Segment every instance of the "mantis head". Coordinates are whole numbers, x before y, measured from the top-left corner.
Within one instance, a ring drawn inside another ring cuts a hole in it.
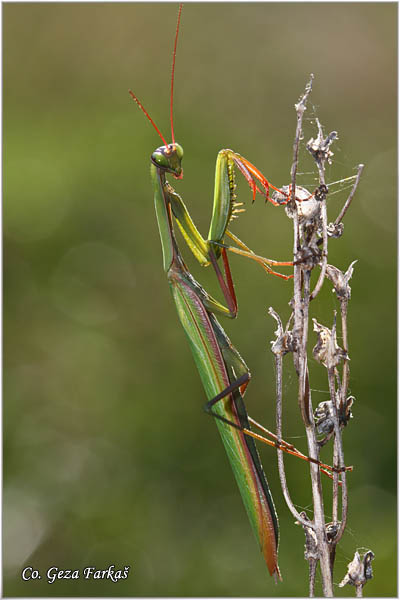
[[[183,170],[181,166],[183,155],[183,148],[175,142],[173,119],[173,97],[176,51],[182,8],[182,4],[179,5],[176,33],[173,52],[171,80],[170,109],[170,118],[172,143],[168,144],[165,138],[147,111],[134,93],[129,89],[129,94],[148,119],[164,143],[164,145],[159,147],[152,153],[151,158],[152,163],[159,169],[172,174],[177,179],[182,179],[183,175]]]
[[[154,151],[151,156],[151,160],[156,167],[172,174],[177,179],[182,179],[183,175],[183,170],[181,164],[183,156],[183,148],[177,143],[175,142],[167,145],[161,146]]]

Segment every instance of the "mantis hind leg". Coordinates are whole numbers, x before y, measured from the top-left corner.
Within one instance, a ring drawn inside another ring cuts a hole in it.
[[[214,412],[212,409],[215,404],[238,390],[240,390],[241,395],[243,395],[245,389],[250,380],[250,373],[246,373],[243,375],[228,386],[220,393],[216,396],[210,400],[204,405],[204,409],[206,413],[239,430],[243,431],[244,428],[224,417]]]
[[[353,471],[352,466],[341,468],[333,467],[315,459],[309,457],[305,455],[291,444],[283,440],[279,440],[277,436],[251,418],[245,412],[245,421],[248,426],[240,425],[221,415],[213,411],[213,406],[228,396],[236,392],[240,391],[240,396],[242,397],[251,377],[249,371],[234,381],[216,396],[207,402],[204,406],[205,412],[211,416],[244,433],[244,434],[265,444],[283,451],[302,460],[319,465],[321,472],[325,475],[332,479],[333,477],[332,472],[340,473],[344,471]],[[250,429],[250,423],[272,438],[271,440],[255,432]]]

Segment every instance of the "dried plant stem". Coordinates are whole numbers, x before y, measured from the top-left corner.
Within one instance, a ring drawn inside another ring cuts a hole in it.
[[[363,596],[363,586],[361,585],[356,585],[356,597],[358,598],[362,598]]]
[[[319,557],[321,573],[323,593],[324,597],[333,597],[333,589],[331,567],[330,558],[330,554],[326,536],[324,510],[321,481],[319,469],[314,465],[310,464],[310,468],[312,488],[312,492],[314,509],[314,517],[313,521],[315,526],[315,532],[318,543]],[[318,452],[315,436],[312,431],[312,427],[308,426],[306,430],[307,439],[310,455],[313,455],[313,450]]]
[[[348,344],[347,317],[348,299],[344,297],[341,301],[341,322],[342,338],[343,348],[347,356],[349,351]],[[346,401],[347,394],[349,381],[349,360],[346,356],[343,363],[343,369],[342,378],[341,393],[340,397],[342,404]]]
[[[344,297],[341,301],[341,315],[342,329],[343,349],[345,352],[345,357],[343,363],[342,380],[340,390],[340,403],[342,407],[345,405],[347,397],[349,378],[348,340],[347,327],[347,313],[348,299]],[[342,512],[340,526],[334,541],[335,547],[343,535],[347,523],[348,503],[348,494],[346,477],[346,473],[344,471],[341,475],[342,486]],[[344,461],[342,439],[341,435],[337,436],[337,431],[339,428],[339,419],[337,413],[337,409],[336,396],[334,404],[336,410],[335,423],[337,419],[337,427],[335,424],[335,451],[337,451],[338,462],[343,461],[344,466]]]
[[[339,478],[338,473],[335,472],[333,475],[333,487],[332,510],[332,520],[335,525],[338,519],[338,500]],[[338,458],[338,451],[336,441],[334,443],[333,460],[333,464],[337,464]]]
[[[328,191],[325,179],[325,163],[331,163],[332,152],[329,148],[338,135],[334,130],[325,137],[321,125],[317,119],[318,134],[315,139],[311,138],[306,146],[316,162],[319,176],[319,187],[311,194],[303,188],[296,185],[300,141],[302,137],[302,122],[313,80],[312,75],[304,93],[295,107],[297,117],[289,191],[289,200],[286,204],[287,215],[293,220],[293,297],[291,301],[292,313],[284,331],[279,315],[270,307],[269,312],[278,323],[277,338],[271,345],[275,358],[276,384],[276,433],[279,476],[285,500],[297,523],[302,525],[305,535],[305,556],[309,566],[309,593],[312,598],[315,594],[316,568],[319,561],[323,597],[333,597],[333,570],[337,545],[346,527],[348,507],[348,494],[346,471],[353,468],[345,466],[342,437],[342,432],[351,416],[352,396],[347,397],[350,373],[349,368],[347,314],[351,290],[348,284],[353,272],[354,261],[345,273],[328,263],[328,237],[340,237],[343,231],[342,219],[351,203],[364,166],[359,164],[357,176],[349,196],[335,222],[328,224],[326,198]],[[298,380],[298,403],[307,439],[313,508],[313,518],[309,519],[305,512],[298,512],[290,496],[286,477],[282,446],[283,396],[283,356],[291,351]],[[339,347],[336,340],[336,312],[332,329],[320,324],[314,319],[314,330],[318,335],[318,341],[313,350],[314,358],[326,368],[327,372],[330,400],[319,404],[314,414],[309,376],[308,359],[310,304],[318,295],[326,278],[330,279],[340,303],[343,348]],[[331,441],[333,454],[332,523],[326,523],[322,488],[320,455],[321,447]],[[370,565],[374,553],[369,552],[364,561],[362,585],[373,575]],[[318,264],[321,269],[316,284],[311,293],[311,273]],[[359,567],[358,553],[349,567],[349,573]],[[356,585],[354,577],[350,574],[341,582]],[[323,439],[318,440],[317,433],[324,435]],[[341,362],[343,366],[341,372],[338,367]],[[362,587],[356,593],[361,593]]]
[[[311,299],[314,299],[318,294],[322,287],[325,277],[327,264],[328,250],[328,244],[327,225],[328,227],[326,200],[324,195],[321,206],[322,236],[323,245],[321,269],[317,283],[311,295]],[[325,170],[324,166],[325,162],[322,158],[316,161],[319,175],[319,182],[320,186],[326,186],[325,175]],[[317,118],[318,133],[322,140],[323,137],[322,128],[318,119]]]
[[[296,182],[298,163],[299,146],[302,133],[302,127],[303,115],[306,109],[306,103],[311,92],[314,76],[312,73],[310,79],[305,88],[305,91],[303,95],[295,106],[296,110],[297,120],[295,138],[293,146],[293,158],[291,170],[291,202],[293,203],[295,198]]]
[[[293,218],[294,232],[294,322],[293,333],[298,347],[294,354],[294,360],[299,379],[299,387],[298,400],[306,432],[309,456],[319,460],[319,450],[313,418],[307,361],[308,317],[310,294],[310,271],[303,271],[300,259],[301,246],[299,220],[296,210]],[[319,467],[310,463],[310,469],[314,510],[314,529],[317,540],[324,597],[333,597],[333,590],[329,550],[326,536],[323,497]],[[296,106],[297,121],[294,145],[293,161],[291,171],[291,201],[295,203],[296,184],[299,144],[302,133],[302,122],[307,100],[311,90],[313,77],[312,76],[304,94]],[[310,582],[310,593],[314,594],[314,584],[315,578],[313,578],[312,588]]]
[[[311,523],[302,517],[300,513],[296,509],[291,499],[288,488],[284,464],[283,451],[278,448],[277,450],[279,475],[283,494],[288,507],[292,514],[301,525],[313,528]],[[276,432],[278,443],[282,441],[282,366],[283,363],[281,354],[275,354],[276,380]]]
[[[312,558],[309,562],[309,597],[315,597],[315,580],[317,565],[317,560],[313,559]]]
[[[298,163],[299,147],[302,134],[302,128],[303,116],[305,111],[308,98],[311,92],[314,75],[311,74],[303,95],[295,106],[297,119],[295,137],[293,147],[293,157],[291,171],[291,194],[290,203],[295,207],[296,187],[296,182]],[[300,332],[298,329],[301,323],[301,302],[296,302],[296,298],[301,298],[302,276],[302,271],[300,265],[295,262],[301,258],[298,254],[300,250],[299,229],[299,225],[297,211],[294,211],[294,239],[293,254],[295,258],[294,275],[294,333],[296,337]],[[299,364],[294,364],[299,374]]]
[[[351,203],[359,183],[364,166],[363,164],[359,164],[358,167],[356,179],[349,196],[341,211],[336,219],[334,223],[335,226],[339,225],[347,211]]]
[[[327,212],[326,201],[324,197],[321,206],[321,214],[323,241],[322,257],[321,266],[321,270],[315,287],[309,299],[312,300],[317,296],[321,289],[325,278],[327,265],[328,251],[328,242],[327,227],[328,223],[327,218]],[[325,185],[325,179],[324,174],[321,178],[321,172],[320,175],[320,185]]]
[[[333,597],[333,569],[337,544],[343,534],[347,519],[348,497],[342,438],[342,429],[346,422],[346,412],[350,406],[347,397],[349,370],[347,322],[347,309],[350,292],[347,282],[352,273],[353,262],[344,276],[336,267],[328,266],[328,234],[339,238],[343,229],[341,221],[353,198],[364,166],[359,165],[356,180],[349,196],[335,223],[328,226],[326,198],[325,163],[330,161],[333,154],[329,148],[338,135],[335,131],[324,137],[322,127],[317,119],[318,135],[307,143],[307,148],[315,159],[319,175],[319,187],[312,196],[302,196],[303,188],[296,189],[296,182],[303,117],[313,81],[312,75],[303,95],[295,106],[297,119],[291,173],[290,197],[286,209],[288,216],[293,219],[294,292],[291,304],[293,311],[285,332],[279,316],[270,308],[270,313],[278,323],[277,340],[273,343],[276,371],[276,426],[278,443],[282,441],[282,401],[283,355],[292,351],[295,369],[298,377],[298,403],[306,434],[309,456],[314,462],[310,463],[311,487],[313,503],[313,519],[309,520],[305,513],[299,513],[292,502],[287,483],[282,449],[277,449],[279,474],[284,497],[291,513],[303,527],[306,538],[306,558],[309,564],[309,597],[315,596],[315,583],[316,567],[319,560],[323,595],[327,597]],[[343,293],[334,285],[341,304],[341,324],[343,340],[343,350],[336,345],[336,316],[332,330],[315,323],[314,329],[320,333],[320,341],[314,349],[314,356],[327,368],[330,402],[318,407],[324,423],[324,440],[318,441],[310,388],[307,350],[309,334],[309,313],[310,303],[319,293],[327,276],[332,280],[341,278]],[[321,447],[333,438],[333,466],[340,470],[333,473],[332,524],[326,525],[320,470],[318,464]],[[318,263],[320,267],[318,279],[312,293],[310,289],[312,270]],[[336,367],[343,360],[342,378]],[[339,488],[341,492],[341,514],[339,520]],[[293,327],[291,333],[288,327],[293,318]],[[339,413],[344,421],[340,422]]]
[[[295,265],[294,288],[294,332],[297,342],[297,351],[293,354],[299,379],[299,387],[298,400],[306,432],[309,456],[319,461],[319,450],[312,413],[312,408],[307,361],[308,315],[310,296],[310,271],[301,272],[301,265]],[[310,469],[314,510],[313,528],[317,539],[321,571],[323,592],[325,597],[333,597],[333,591],[329,549],[327,543],[325,527],[324,508],[320,472],[318,466],[310,463]],[[294,218],[295,249],[300,248],[300,240],[298,224],[298,219]]]
[[[339,423],[339,419],[337,405],[335,383],[335,372],[334,368],[329,368],[328,373],[329,389],[332,403],[333,413],[333,420],[335,437],[334,446],[334,458],[338,457],[336,463],[341,468],[345,467],[342,438]],[[348,501],[347,486],[346,473],[345,469],[341,474],[342,509],[341,522],[339,530],[334,539],[333,544],[335,547],[343,534],[347,520]],[[338,493],[337,487],[334,486],[334,500]]]
[[[310,458],[311,457],[319,460],[319,449],[316,434],[315,427],[312,416],[312,408],[307,361],[308,317],[309,300],[310,272],[305,272],[304,277],[303,304],[303,333],[300,353],[299,396],[299,400],[304,407],[304,414],[307,414],[307,418],[304,422]],[[315,533],[318,541],[319,556],[322,580],[323,593],[325,597],[332,597],[333,593],[330,554],[327,542],[325,526],[325,516],[321,480],[319,468],[314,465],[310,465],[310,469],[314,514]]]

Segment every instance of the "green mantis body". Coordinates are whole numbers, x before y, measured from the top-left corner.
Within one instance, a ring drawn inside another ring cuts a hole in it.
[[[170,174],[181,180],[183,173],[182,168],[183,148],[175,142],[173,126],[173,87],[176,49],[182,5],[179,9],[173,56],[171,86],[171,131],[172,143],[168,144],[158,128],[134,93],[130,91],[131,96],[155,128],[164,143],[151,154],[151,175],[154,191],[155,207],[163,254],[163,263],[181,322],[188,339],[207,397],[206,411],[214,416],[250,521],[271,575],[280,576],[277,560],[278,538],[278,520],[269,488],[253,438],[258,436],[250,431],[249,421],[243,398],[250,376],[247,366],[217,321],[216,314],[232,318],[237,315],[237,304],[224,241],[225,234],[235,241],[239,248],[229,248],[260,263],[267,272],[272,272],[271,264],[290,265],[294,263],[278,263],[257,256],[227,229],[230,222],[237,212],[242,212],[235,200],[235,166],[243,174],[252,190],[254,199],[257,191],[262,193],[274,204],[278,204],[269,195],[270,184],[260,172],[247,160],[231,150],[221,150],[217,156],[213,209],[208,238],[204,239],[195,226],[182,200],[167,181],[166,174]],[[187,244],[202,267],[212,264],[227,304],[227,307],[208,294],[189,272],[180,253],[174,233],[174,219],[177,224]],[[225,279],[219,267],[218,261],[222,256]],[[278,203],[285,204],[289,198],[285,199]],[[278,274],[286,279],[290,277]]]
[[[234,318],[237,312],[237,304],[226,251],[224,239],[226,234],[240,244],[239,253],[257,260],[267,271],[272,272],[268,265],[275,262],[255,255],[227,229],[235,211],[235,165],[244,175],[255,193],[256,180],[268,191],[270,185],[256,168],[245,159],[231,150],[221,150],[217,157],[213,211],[208,240],[204,239],[195,226],[182,200],[165,178],[168,173],[178,179],[182,179],[182,168],[183,148],[174,141],[156,149],[151,156],[151,175],[154,191],[155,207],[163,254],[163,263],[180,320],[189,342],[207,397],[206,411],[214,416],[252,527],[258,541],[270,574],[281,578],[277,561],[278,539],[278,520],[270,491],[253,438],[279,448],[304,460],[316,462],[329,477],[333,468],[307,457],[292,446],[281,440],[273,442],[251,431],[243,398],[250,376],[248,368],[217,320],[216,315]],[[206,292],[190,273],[179,250],[174,231],[174,219],[194,255],[203,266],[212,264],[228,306],[223,305]],[[224,261],[225,280],[218,265],[219,257]],[[262,427],[255,424],[269,435],[273,435]],[[144,109],[132,92],[135,101]]]
[[[236,316],[236,301],[225,251],[217,246],[214,254],[213,242],[222,242],[229,221],[233,213],[234,193],[233,152],[224,150],[220,152],[217,161],[213,217],[210,226],[209,240],[204,240],[195,227],[183,202],[166,180],[166,172],[172,173],[178,179],[181,175],[182,148],[176,143],[158,148],[152,155],[151,176],[153,181],[155,205],[163,252],[164,268],[166,272],[180,320],[187,336],[208,400],[223,396],[213,406],[213,414],[218,415],[216,422],[237,482],[254,532],[258,540],[270,573],[279,575],[277,560],[278,534],[278,522],[273,502],[256,447],[253,439],[244,434],[242,430],[250,428],[242,396],[250,376],[246,365],[216,319],[215,315]],[[179,251],[174,233],[173,218],[175,218],[189,246],[201,264],[213,264],[226,297],[231,293],[231,308],[227,308],[210,296],[190,274]],[[222,252],[227,282],[226,286],[218,267],[216,257]],[[226,422],[235,423],[236,428]]]

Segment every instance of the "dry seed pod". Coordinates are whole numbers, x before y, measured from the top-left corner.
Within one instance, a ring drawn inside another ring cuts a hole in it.
[[[316,360],[328,368],[336,367],[342,359],[349,359],[348,355],[343,349],[338,346],[336,338],[336,330],[335,325],[332,330],[320,324],[313,317],[314,329],[318,336],[318,340],[313,349],[313,355]]]

